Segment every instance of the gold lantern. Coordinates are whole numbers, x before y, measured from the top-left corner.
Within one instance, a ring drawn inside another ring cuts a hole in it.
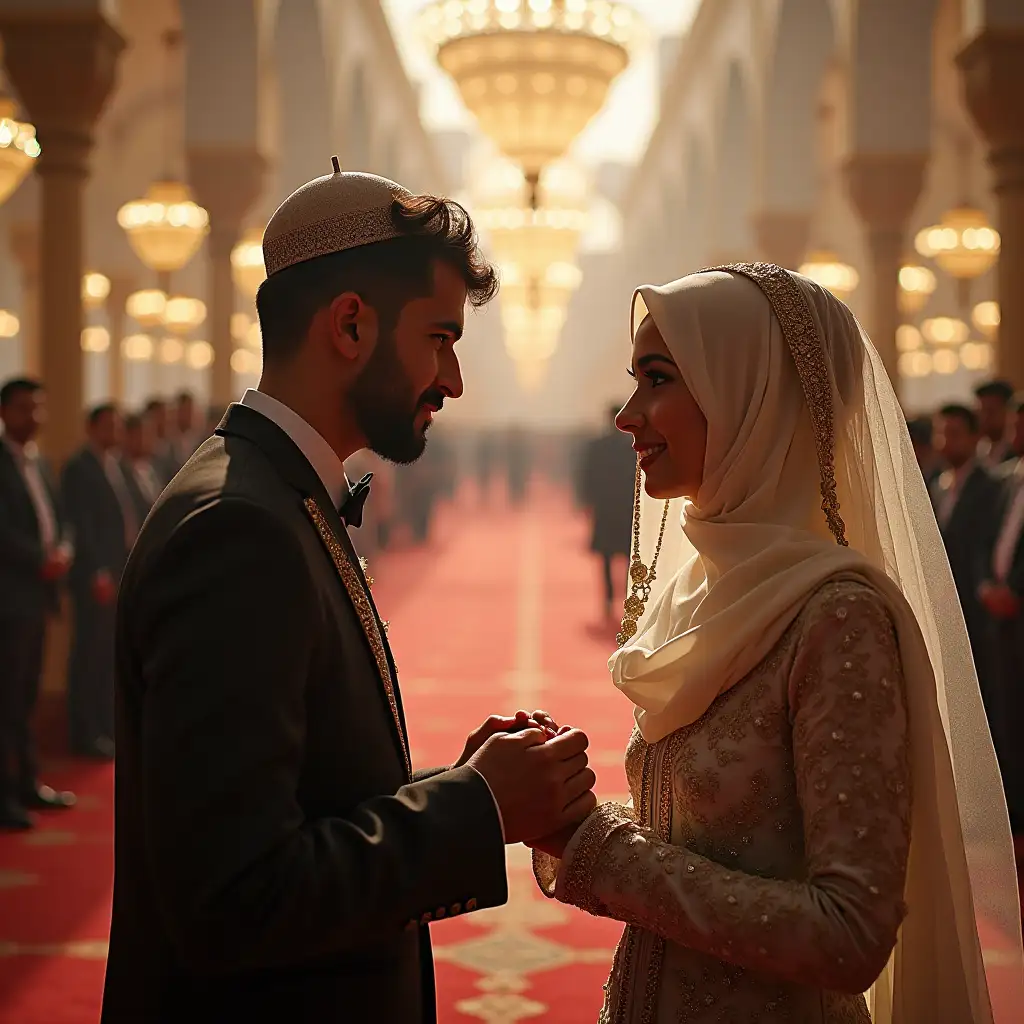
[[[168,298],[165,292],[159,289],[144,289],[132,293],[126,300],[126,313],[142,327],[147,328],[152,328],[163,325]]]
[[[111,340],[109,330],[101,325],[89,325],[82,330],[80,340],[80,347],[83,352],[92,353],[101,353],[109,351]]]
[[[206,306],[201,300],[184,296],[174,296],[167,299],[164,307],[163,322],[164,327],[173,334],[181,336],[187,335],[205,321],[207,312]]]
[[[904,314],[911,315],[918,313],[925,305],[937,286],[935,274],[927,267],[909,263],[902,266],[899,272],[899,308]]]
[[[152,359],[155,348],[153,339],[150,335],[143,333],[137,333],[125,337],[122,341],[121,347],[123,358],[135,362],[143,362]]]
[[[522,168],[531,189],[531,205],[536,205],[536,190],[543,167],[560,158],[605,103],[610,86],[630,61],[627,46],[640,30],[640,19],[629,5],[608,0],[432,0],[421,13],[422,28],[436,49],[436,60],[453,79],[468,109],[475,115],[484,133],[495,142],[499,149]]]
[[[254,228],[247,231],[231,251],[231,258],[233,277],[236,287],[250,299],[255,299],[258,290],[266,276],[262,247],[263,229]]]
[[[990,339],[996,336],[1001,321],[1000,308],[997,301],[988,300],[978,303],[972,311],[972,320],[980,332]]]
[[[928,342],[936,346],[955,348],[967,342],[970,336],[970,328],[964,321],[953,317],[942,316],[925,320],[921,326],[921,333]]]
[[[915,236],[915,247],[922,256],[934,259],[941,269],[960,280],[972,280],[988,270],[997,259],[1000,248],[1000,235],[989,223],[982,210],[962,205],[947,212],[939,224],[924,228]]]
[[[0,204],[4,203],[18,187],[30,171],[41,152],[34,126],[27,122],[19,121],[16,117],[16,109],[13,100],[8,96],[0,94]]]
[[[118,223],[126,233],[133,249],[144,264],[159,273],[168,274],[184,267],[199,249],[209,229],[209,218],[206,210],[193,201],[188,188],[179,181],[159,181],[153,183],[143,199],[130,202],[121,207],[117,215]]]
[[[859,283],[859,276],[855,268],[841,261],[835,253],[829,250],[820,250],[810,253],[807,259],[799,268],[799,272],[828,290],[837,298],[844,301],[855,291]]]

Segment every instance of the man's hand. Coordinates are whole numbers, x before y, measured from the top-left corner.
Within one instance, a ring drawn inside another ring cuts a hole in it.
[[[978,590],[979,597],[990,614],[996,619],[1013,619],[1020,611],[1020,599],[1011,589],[1004,584],[991,582],[986,582]]]
[[[540,851],[558,859],[562,859],[565,849],[582,822],[575,822],[554,833],[529,842],[526,845],[533,849]]]
[[[466,764],[491,736],[501,733],[516,732],[526,728],[539,727],[547,733],[549,738],[555,736],[559,730],[557,724],[546,712],[538,710],[531,714],[523,710],[518,710],[514,716],[492,715],[476,730],[468,737],[462,755],[452,767],[460,767]]]
[[[550,739],[547,730],[529,727],[517,732],[503,732],[490,736],[467,763],[480,773],[488,783],[501,814],[507,843],[523,842],[551,835],[585,818],[597,805],[592,789],[596,779],[588,764],[586,751],[589,741],[583,732],[573,729],[563,730]]]
[[[116,600],[117,588],[110,574],[104,569],[95,574],[92,581],[92,597],[99,605],[107,605]]]
[[[47,581],[53,581],[63,578],[67,573],[71,564],[71,558],[67,548],[59,547],[48,553],[42,567],[42,578]]]

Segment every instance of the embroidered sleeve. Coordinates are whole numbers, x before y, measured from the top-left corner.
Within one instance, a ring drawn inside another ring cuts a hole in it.
[[[864,588],[854,592],[840,592],[808,617],[791,672],[790,702],[797,790],[802,810],[806,869],[804,880],[784,881],[740,873],[657,838],[633,823],[609,830],[595,812],[574,839],[558,874],[555,898],[656,933],[670,941],[750,969],[796,983],[856,994],[869,988],[889,959],[905,909],[902,900],[909,844],[910,788],[907,713],[899,655],[891,622],[880,600]]]

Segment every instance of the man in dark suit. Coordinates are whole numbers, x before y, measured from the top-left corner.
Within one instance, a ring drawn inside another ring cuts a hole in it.
[[[120,462],[123,477],[135,511],[136,522],[142,524],[163,488],[164,483],[154,461],[151,428],[145,417],[139,414],[133,414],[125,417],[123,427],[122,455]]]
[[[992,730],[1003,776],[1012,829],[1015,835],[1024,837],[1024,662],[1024,396],[1017,396],[1011,407],[1011,445],[1018,459],[1002,466],[998,477],[1000,492],[994,515],[995,528],[991,533],[992,542],[986,557],[987,574],[978,592],[988,618],[993,664]]]
[[[1002,464],[1016,460],[1009,428],[1011,417],[1011,406],[1014,396],[1014,388],[1008,381],[996,379],[984,382],[976,387],[974,393],[978,404],[979,436],[978,457],[987,468],[994,469]]]
[[[154,466],[160,477],[162,486],[169,482],[180,468],[182,463],[178,462],[170,437],[169,426],[169,416],[166,402],[159,398],[152,398],[146,404],[142,414],[148,426],[152,442]]]
[[[595,805],[582,732],[556,727],[540,712],[487,720],[451,767],[413,772],[393,656],[347,528],[359,525],[369,482],[349,487],[342,463],[364,446],[399,464],[419,458],[433,414],[463,390],[454,344],[462,333],[466,300],[481,306],[497,289],[493,270],[480,258],[468,215],[450,201],[419,197],[374,176],[336,172],[307,184],[283,204],[265,229],[264,254],[268,274],[257,299],[265,354],[259,391],[248,391],[163,493],[140,534],[121,585],[117,637],[117,733],[114,906],[102,1020],[104,1024],[234,1020],[432,1022],[435,1014],[428,922],[505,901],[504,844],[566,831]]]
[[[68,669],[69,734],[73,751],[80,756],[108,759],[113,756],[114,623],[117,589],[139,522],[122,471],[118,450],[122,423],[116,406],[104,403],[88,412],[86,444],[68,459],[63,471],[61,489],[74,534],[76,551],[69,578],[74,614],[74,629]]]
[[[931,496],[962,608],[986,707],[991,715],[991,685],[988,631],[985,617],[978,595],[978,589],[986,574],[985,558],[991,543],[992,512],[998,497],[998,487],[995,480],[977,458],[979,427],[977,416],[971,408],[954,403],[943,406],[936,418],[934,440],[936,450],[947,467],[932,484]]]
[[[58,611],[58,582],[66,576],[73,553],[62,522],[55,488],[48,469],[35,450],[34,441],[45,415],[45,394],[39,381],[18,377],[0,386],[0,419],[4,428],[0,444],[0,830],[30,828],[34,824],[29,811],[72,807],[75,795],[40,784],[31,721],[42,674],[47,615]]]
[[[581,503],[591,516],[592,528],[590,549],[600,556],[602,564],[604,615],[607,620],[613,613],[614,591],[612,568],[615,557],[630,554],[634,486],[637,456],[628,437],[614,426],[618,407],[610,407],[608,414],[609,429],[588,442],[583,452],[579,488]]]

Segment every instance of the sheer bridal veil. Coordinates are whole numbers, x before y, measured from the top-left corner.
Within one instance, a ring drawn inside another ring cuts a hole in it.
[[[759,438],[766,448],[801,441],[792,408],[810,411],[807,473],[820,475],[822,504],[812,533],[771,527],[772,558],[761,557],[747,532],[734,532],[752,551],[733,578],[754,578],[751,563],[761,561],[763,600],[748,604],[763,629],[751,630],[748,615],[702,620],[701,604],[726,611],[731,602],[706,598],[727,579],[703,552],[707,526],[696,509],[673,501],[658,563],[658,575],[636,635],[609,660],[613,680],[637,705],[637,721],[648,743],[698,718],[715,696],[764,657],[759,648],[788,625],[801,598],[831,574],[849,572],[871,580],[886,598],[896,624],[907,689],[914,788],[910,854],[905,895],[909,910],[890,962],[868,996],[875,1024],[1009,1024],[1024,1002],[1024,964],[1016,874],[1005,800],[964,622],[942,541],[896,394],[877,352],[847,307],[810,280],[768,264],[740,264],[716,269],[751,280],[767,299],[786,356],[797,363],[799,383],[772,385],[779,371],[771,364],[762,398],[784,412],[778,440]],[[670,303],[684,281],[660,288],[641,287],[634,299],[634,330],[642,318],[635,306],[645,302],[672,351]],[[639,555],[650,566],[664,503],[642,496]],[[979,935],[979,920],[998,946],[1001,1002],[991,1005]],[[722,374],[731,372],[702,339],[705,370],[715,364]]]

